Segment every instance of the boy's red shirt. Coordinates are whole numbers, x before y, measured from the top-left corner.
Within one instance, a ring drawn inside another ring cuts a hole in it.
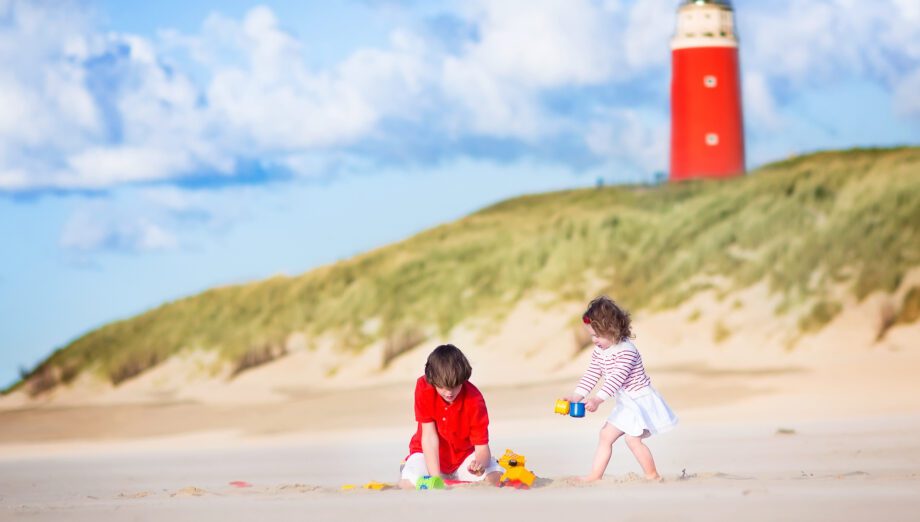
[[[474,445],[488,444],[488,428],[489,420],[484,397],[478,389],[468,381],[463,384],[461,390],[452,403],[444,401],[433,386],[422,376],[417,381],[415,393],[415,416],[418,423],[418,428],[409,445],[410,454],[423,452],[421,443],[422,423],[434,422],[439,436],[439,458],[442,473],[452,473],[456,471],[465,458],[474,451]]]

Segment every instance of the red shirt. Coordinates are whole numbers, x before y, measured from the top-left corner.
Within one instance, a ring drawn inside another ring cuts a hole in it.
[[[423,452],[421,443],[422,423],[434,422],[439,436],[439,460],[442,473],[453,473],[474,450],[474,445],[488,444],[488,428],[489,420],[484,397],[478,389],[468,381],[463,384],[457,397],[450,403],[444,401],[433,386],[422,376],[417,381],[415,393],[415,416],[418,423],[418,428],[409,445],[410,454]]]

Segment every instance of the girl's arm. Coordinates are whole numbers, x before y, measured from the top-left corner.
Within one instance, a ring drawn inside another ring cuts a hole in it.
[[[600,379],[602,370],[600,358],[592,350],[592,354],[589,366],[576,387],[574,397],[578,399],[572,402],[578,402],[585,397],[587,397]]]
[[[439,458],[439,439],[436,426],[434,422],[422,423],[422,432],[421,443],[427,469],[430,476],[440,476],[441,472]]]

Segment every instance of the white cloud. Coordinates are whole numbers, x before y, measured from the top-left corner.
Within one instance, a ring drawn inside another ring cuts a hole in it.
[[[249,210],[269,189],[244,186],[230,187],[220,191],[190,191],[171,186],[124,187],[113,191],[106,198],[76,198],[76,206],[67,218],[61,230],[57,245],[66,252],[80,255],[76,259],[86,261],[82,256],[106,252],[126,253],[131,254],[199,247],[202,243],[221,236],[235,224],[252,219]]]
[[[8,170],[0,171],[0,189],[10,190],[13,191],[27,189],[31,187],[31,182],[30,177],[23,169],[10,169]]]
[[[551,124],[541,110],[534,92],[511,81],[503,81],[481,65],[474,62],[448,58],[444,64],[443,89],[448,100],[460,106],[451,111],[448,124],[454,135],[460,135],[470,132],[477,134],[514,137],[531,140],[550,132]]]
[[[68,251],[85,252],[104,250],[127,252],[143,252],[171,250],[178,246],[178,241],[175,236],[157,224],[143,218],[113,214],[107,209],[99,205],[91,205],[76,212],[64,225],[59,240],[59,246]]]
[[[920,119],[920,66],[909,75],[901,79],[896,86],[894,94],[895,106],[897,113],[907,117]]]
[[[670,58],[670,39],[673,33],[676,20],[676,12],[675,3],[671,0],[641,0],[633,4],[629,12],[627,28],[623,36],[626,62],[630,68],[640,70],[668,66]]]
[[[609,26],[611,18],[600,6],[588,0],[547,0],[536,2],[529,0],[510,0],[499,2],[484,0],[477,4],[474,16],[480,32],[479,41],[469,46],[464,54],[465,59],[476,64],[504,79],[512,79],[525,86],[541,88],[599,83],[609,78],[614,71],[616,42],[611,37]]]
[[[917,26],[920,21],[915,3],[896,0],[880,0],[869,2],[854,0],[782,0],[749,5],[739,16],[742,24],[741,43],[743,52],[752,65],[772,78],[788,80],[797,88],[837,81],[841,75],[877,78],[891,84],[909,72],[898,64],[913,62],[915,68],[920,55],[920,40],[917,36]]]
[[[213,120],[226,129],[231,143],[249,145],[264,153],[286,152],[346,145],[368,135],[383,117],[409,111],[408,103],[420,89],[424,72],[418,50],[422,47],[408,35],[394,32],[391,50],[359,49],[334,68],[322,71],[309,71],[302,44],[282,31],[274,14],[265,7],[250,10],[240,23],[214,15],[206,24],[203,39],[192,46],[197,54],[207,60],[213,74],[207,87],[207,98]]]
[[[86,29],[86,20],[82,13],[63,4],[53,9],[25,2],[6,2],[0,11],[6,19],[0,29],[0,62],[4,63],[0,71],[0,151],[5,152],[0,158],[0,170],[22,168],[20,163],[48,150],[68,150],[97,140],[101,128],[99,118],[85,84],[84,70],[74,62],[79,59],[77,43]]]
[[[0,33],[0,55],[6,67],[0,75],[0,150],[7,152],[0,160],[0,171],[6,171],[0,182],[5,188],[102,188],[123,183],[174,178],[197,168],[228,169],[233,163],[216,151],[216,145],[208,139],[203,112],[197,106],[197,91],[182,74],[164,69],[151,42],[132,35],[94,33],[90,22],[75,5],[64,3],[52,7],[22,2],[9,3],[10,23]],[[28,172],[27,182],[9,172]]]
[[[625,161],[647,172],[667,171],[669,131],[667,123],[658,116],[651,115],[628,109],[613,109],[607,108],[598,110],[593,116],[584,135],[586,146],[600,157]]]
[[[162,178],[165,173],[178,173],[190,169],[193,165],[189,157],[181,150],[166,150],[146,147],[130,146],[92,148],[72,155],[68,160],[69,170],[64,174],[60,174],[55,184],[59,186],[68,187],[100,188],[112,185],[156,180]]]
[[[755,128],[766,131],[777,130],[782,124],[782,119],[775,100],[770,88],[767,77],[759,71],[749,69],[744,72],[742,80],[742,98],[744,106],[744,113],[749,128]]]
[[[216,193],[209,191],[189,191],[167,186],[140,189],[133,204],[144,209],[145,214],[168,230],[188,232],[190,228],[200,228],[208,232],[219,232],[226,229],[235,223],[246,220],[248,216],[248,207],[258,195],[256,191],[250,187],[238,187],[228,188]],[[130,195],[127,200],[132,201]]]
[[[199,172],[231,174],[240,158],[281,161],[289,153],[346,145],[370,134],[381,117],[393,114],[408,114],[424,73],[416,52],[424,46],[405,34],[394,33],[393,50],[360,49],[332,70],[308,71],[301,43],[280,29],[275,15],[265,7],[253,8],[240,22],[213,14],[205,23],[200,37],[166,36],[165,49],[183,48],[205,61],[206,83],[198,87],[165,57],[153,42],[134,35],[94,33],[90,21],[81,18],[66,30],[45,32],[35,29],[49,19],[64,24],[58,13],[17,2],[10,4],[11,29],[0,30],[0,58],[12,65],[0,73],[0,187],[9,189],[50,187],[103,188],[120,184],[176,178]],[[32,49],[27,60],[17,55],[19,48]]]
[[[214,13],[192,35],[166,29],[156,38],[102,31],[78,4],[46,4],[0,0],[4,23],[0,35],[0,190],[23,190],[46,187],[103,188],[204,174],[232,176],[250,162],[313,174],[344,157],[357,164],[372,165],[376,158],[366,143],[395,139],[383,134],[393,127],[424,136],[421,146],[460,156],[471,152],[451,147],[485,136],[507,140],[517,149],[540,154],[549,142],[583,139],[589,150],[603,158],[612,153],[603,137],[629,124],[628,110],[664,128],[669,45],[677,5],[671,0],[478,0],[443,9],[472,28],[449,46],[437,45],[405,27],[395,27],[386,45],[351,49],[337,64],[311,67],[310,42],[284,31],[276,13],[266,7],[255,7],[238,19]],[[804,92],[844,81],[881,82],[892,94],[892,108],[907,118],[920,118],[917,90],[920,49],[918,3],[904,0],[778,0],[739,5],[745,104],[750,122],[768,130],[781,129],[792,101]],[[648,166],[660,131],[636,124],[640,138],[622,137],[615,154]],[[597,118],[590,109],[601,104],[618,115],[612,125]],[[413,156],[411,135],[403,157]],[[431,9],[418,10],[416,17],[431,15]]]
[[[469,131],[480,134],[515,137],[530,140],[558,132],[558,122],[540,105],[539,96],[541,91],[554,88],[600,84],[609,79],[617,69],[617,40],[611,36],[612,15],[596,3],[586,0],[547,0],[539,2],[524,0],[493,2],[484,0],[473,5],[465,15],[480,29],[478,41],[468,43],[459,56],[448,57],[444,60],[442,90],[452,102],[459,104],[461,111],[451,113],[451,129],[455,132]]]

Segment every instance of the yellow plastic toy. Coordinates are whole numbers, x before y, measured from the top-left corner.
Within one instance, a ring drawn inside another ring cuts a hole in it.
[[[570,402],[563,399],[560,399],[555,402],[554,412],[558,414],[564,415],[568,415],[570,411]]]
[[[391,484],[384,483],[372,481],[360,487],[364,489],[374,490],[379,491],[387,489],[394,488],[395,486]],[[350,491],[358,489],[358,486],[354,484],[345,484],[341,486],[341,491]]]
[[[536,475],[525,468],[526,460],[524,456],[517,454],[507,448],[505,453],[498,461],[499,465],[507,471],[500,477],[500,481],[503,486],[509,485],[518,488],[530,488],[535,480]]]

